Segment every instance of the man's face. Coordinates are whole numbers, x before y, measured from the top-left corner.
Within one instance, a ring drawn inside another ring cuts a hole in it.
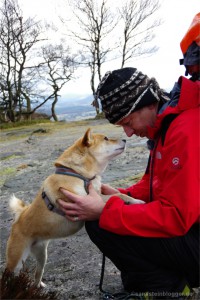
[[[115,124],[121,126],[122,126],[124,131],[128,137],[130,137],[135,134],[136,135],[142,137],[147,137],[148,139],[148,127],[153,127],[155,123],[156,119],[156,117],[157,105],[152,104],[152,105],[144,107],[132,113],[120,121]]]

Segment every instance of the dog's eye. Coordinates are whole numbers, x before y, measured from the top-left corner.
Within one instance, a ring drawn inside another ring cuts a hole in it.
[[[104,140],[108,141],[108,136],[107,138],[105,135]]]

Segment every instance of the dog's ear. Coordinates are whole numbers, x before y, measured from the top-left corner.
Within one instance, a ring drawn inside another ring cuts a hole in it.
[[[91,144],[92,137],[91,134],[91,130],[92,129],[88,128],[82,140],[82,144],[87,147],[89,147]]]

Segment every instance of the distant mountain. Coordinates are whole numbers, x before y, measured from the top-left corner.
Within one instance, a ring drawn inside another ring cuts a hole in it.
[[[84,105],[88,104],[90,105],[93,99],[93,95],[91,94],[89,95],[62,95],[59,100],[57,104],[57,106],[71,106]]]
[[[70,99],[69,95],[67,96],[62,96],[62,97],[58,102],[56,106],[56,110],[57,114],[62,114],[72,112],[78,112],[82,110],[87,110],[91,111],[95,109],[94,108],[91,104],[93,99],[93,97],[92,95],[80,96],[72,96]]]
[[[62,97],[60,97],[58,102],[56,105],[56,114],[61,114],[78,113],[84,111],[95,111],[94,107],[91,104],[93,100],[93,95],[85,95],[81,96],[77,95],[62,95]],[[51,102],[50,102],[45,105],[39,110],[38,111],[47,113],[47,115],[50,111],[51,107]]]
[[[95,111],[95,108],[91,105],[91,101],[89,104],[77,105],[79,104],[71,106],[65,105],[58,107],[56,105],[56,112],[57,114],[61,114],[64,115],[62,114],[78,113],[76,114],[80,113],[88,111],[88,112],[91,111]]]
[[[95,108],[91,105],[93,99],[94,98],[90,95],[82,97],[76,96],[73,98],[69,98],[69,97],[60,99],[60,100],[56,106],[56,113],[58,117],[59,120],[73,121],[85,119],[93,118],[96,116],[96,112]]]
[[[72,96],[66,95],[59,99],[58,103],[56,105],[55,109],[58,120],[72,121],[76,121],[86,119],[90,119],[95,117],[96,116],[96,112],[95,108],[91,104],[93,100],[93,96],[91,95],[81,96],[70,95]],[[42,109],[38,110],[38,112],[45,113],[49,115],[51,114],[51,104],[49,101],[49,103],[42,107]]]

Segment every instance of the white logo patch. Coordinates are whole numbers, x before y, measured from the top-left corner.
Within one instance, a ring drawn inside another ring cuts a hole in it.
[[[174,157],[172,160],[172,164],[175,166],[179,165],[179,163],[180,161],[178,157]]]
[[[172,162],[171,160],[172,164],[172,168],[175,169],[181,169],[182,167],[181,162],[179,157],[176,157],[172,158]]]

